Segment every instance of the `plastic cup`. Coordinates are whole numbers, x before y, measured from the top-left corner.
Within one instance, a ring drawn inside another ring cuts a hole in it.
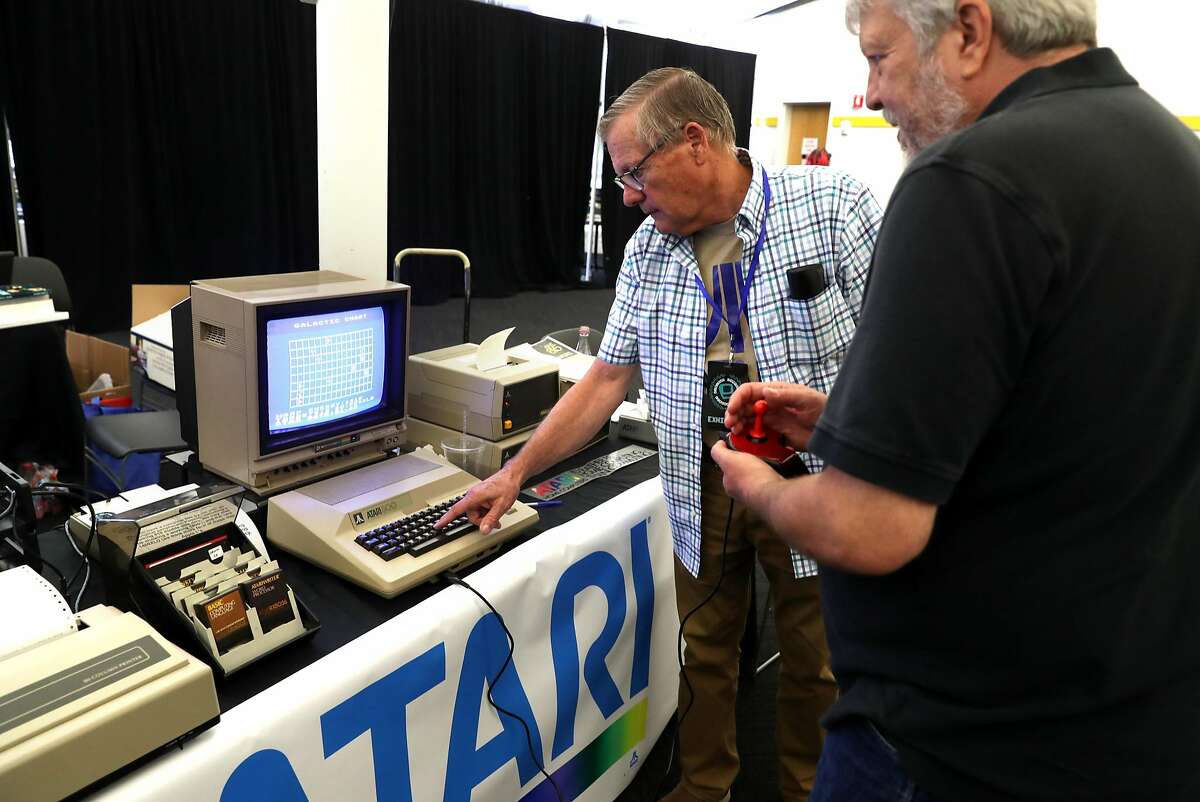
[[[452,464],[475,477],[479,478],[482,471],[482,461],[484,449],[484,444],[482,440],[471,435],[459,434],[441,441],[442,455]]]

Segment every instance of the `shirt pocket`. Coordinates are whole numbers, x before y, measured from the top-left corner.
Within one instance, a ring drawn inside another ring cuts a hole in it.
[[[787,321],[790,365],[795,374],[795,381],[827,393],[832,386],[853,336],[856,326],[850,309],[837,285],[831,285],[812,298],[804,300],[785,299],[784,305]]]

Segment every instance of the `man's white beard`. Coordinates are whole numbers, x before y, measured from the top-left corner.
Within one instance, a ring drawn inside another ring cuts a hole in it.
[[[944,136],[962,127],[968,110],[968,105],[964,98],[949,86],[941,69],[933,57],[922,60],[916,79],[911,107],[903,113],[897,114],[894,109],[885,108],[882,113],[886,121],[898,129],[898,140],[906,159],[910,161],[926,148]]]

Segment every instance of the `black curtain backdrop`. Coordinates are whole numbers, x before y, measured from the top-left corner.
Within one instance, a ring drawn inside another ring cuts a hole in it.
[[[390,43],[388,240],[390,256],[407,247],[458,248],[472,260],[472,294],[499,298],[523,290],[560,288],[578,283],[603,45],[602,29],[463,0],[433,3],[398,0],[395,6]],[[414,303],[434,304],[462,291],[461,269],[457,260],[407,257],[402,264],[401,280],[412,285]]]
[[[0,59],[0,251],[17,251],[17,239],[14,215],[14,201],[12,196],[8,160],[8,155],[3,118],[3,111],[6,105],[4,100],[8,94],[7,70]]]
[[[185,283],[192,279],[313,269],[317,266],[315,7],[292,0],[176,0],[167,3],[125,0],[0,0],[0,70],[8,75],[2,100],[12,135],[31,254],[50,258],[64,271],[75,304],[74,323],[82,331],[117,331],[130,325],[130,283]]]
[[[13,203],[10,181],[6,163],[3,172],[0,176],[0,251],[17,251],[17,243]],[[6,146],[0,149],[4,158],[0,160],[6,162],[7,156]],[[0,140],[3,140],[3,128],[0,124]]]
[[[703,46],[611,29],[608,33],[608,55],[604,94],[606,107],[631,84],[650,70],[667,66],[691,68],[708,81],[724,96],[729,105],[735,126],[737,145],[747,147],[749,139],[756,55]],[[603,248],[608,285],[613,286],[621,264],[626,244],[645,216],[638,207],[626,208],[622,201],[622,193],[611,180],[616,176],[605,152],[601,195]]]

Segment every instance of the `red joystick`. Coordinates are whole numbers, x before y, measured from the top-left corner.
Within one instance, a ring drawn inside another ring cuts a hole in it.
[[[757,400],[753,406],[755,418],[749,430],[743,434],[729,432],[724,437],[725,444],[733,450],[758,456],[784,474],[805,473],[806,468],[796,452],[786,445],[782,437],[764,423],[764,417],[770,406],[765,400]]]
[[[760,400],[754,403],[753,407],[755,414],[755,419],[749,433],[748,438],[752,443],[759,444],[768,443],[767,428],[763,421],[764,416],[768,409],[768,403],[764,400]]]

